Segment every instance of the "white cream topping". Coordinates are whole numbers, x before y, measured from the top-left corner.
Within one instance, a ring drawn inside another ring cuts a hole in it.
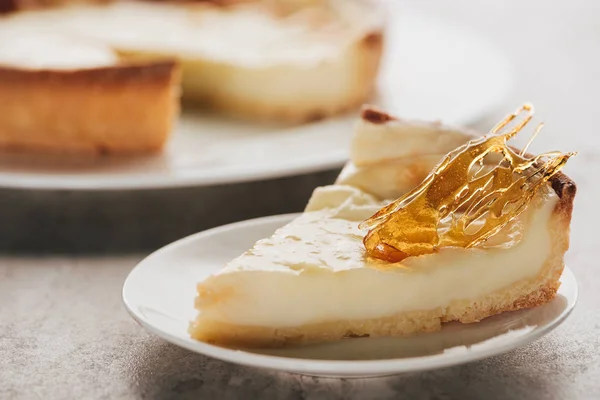
[[[63,35],[44,33],[37,34],[20,30],[5,30],[0,30],[0,65],[32,69],[69,69],[92,68],[113,65],[118,61],[118,57],[110,48],[67,37]]]
[[[394,200],[419,184],[437,164],[444,155],[473,138],[466,132],[444,126],[438,123],[430,123],[396,120],[388,121],[384,123],[374,123],[361,119],[357,124],[352,140],[351,151],[351,161],[344,167],[335,184],[354,186],[380,199]]]
[[[473,137],[465,132],[435,123],[395,120],[388,121],[384,123],[374,123],[361,119],[358,123],[353,135],[351,147],[351,161],[358,167],[383,163],[387,161],[418,156],[435,156],[439,159],[444,155],[463,144]]]
[[[394,200],[412,189],[420,183],[437,164],[440,160],[440,155],[425,155],[415,154],[414,156],[406,157],[399,157],[395,159],[358,167],[352,162],[347,163],[336,180],[336,184],[341,185],[349,185],[360,189],[380,199],[387,199]]]
[[[343,9],[354,14],[354,24],[350,24],[339,13],[310,8],[287,17],[280,17],[258,5],[240,5],[232,9],[208,6],[201,4],[184,6],[165,3],[117,2],[109,5],[81,5],[55,10],[33,11],[19,14],[8,19],[4,23],[33,26],[50,31],[66,33],[107,43],[120,51],[158,53],[189,58],[206,58],[216,61],[250,65],[257,65],[281,63],[316,63],[328,58],[337,57],[347,44],[355,40],[357,34],[364,34],[364,29],[358,28],[366,18],[355,18],[359,11],[346,5]]]
[[[224,269],[205,282],[215,300],[207,299],[201,306],[204,317],[235,324],[284,327],[342,319],[378,318],[409,310],[427,310],[446,306],[454,300],[475,298],[507,286],[519,280],[534,276],[538,273],[549,254],[551,241],[548,231],[548,221],[558,197],[549,190],[539,208],[532,207],[521,217],[526,224],[526,233],[521,241],[507,249],[444,249],[435,254],[408,258],[399,265],[393,265],[365,258],[362,240],[365,233],[358,229],[358,223],[381,207],[381,203],[356,188],[335,185],[316,190],[304,214],[278,231],[270,238],[259,241],[253,248],[227,265]]]

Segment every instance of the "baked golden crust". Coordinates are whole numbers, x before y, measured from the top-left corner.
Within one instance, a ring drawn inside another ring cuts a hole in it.
[[[117,85],[130,84],[136,82],[144,84],[155,84],[161,86],[172,81],[174,72],[177,68],[176,62],[172,60],[161,60],[142,63],[127,63],[115,65],[91,68],[73,69],[43,69],[23,68],[0,65],[0,82],[4,85],[15,83],[31,83],[32,85],[53,83],[58,84],[73,84],[90,85],[98,84],[109,85],[113,84]]]
[[[210,343],[228,346],[251,347],[279,347],[317,342],[333,341],[345,338],[362,337],[395,336],[418,332],[432,332],[440,329],[441,324],[439,316],[441,310],[409,312],[382,318],[355,320],[341,320],[295,327],[273,328],[275,327],[233,325],[213,320],[207,320],[200,317],[190,325],[190,333],[193,338]]]
[[[139,153],[160,151],[170,133],[173,122],[178,113],[179,79],[179,68],[174,61],[157,61],[152,63],[128,64],[86,69],[66,70],[42,70],[5,67],[0,67],[0,100],[3,110],[0,120],[0,148],[15,150],[40,150],[62,152],[74,151],[96,153]]]
[[[364,105],[361,111],[361,119],[368,122],[375,124],[384,124],[388,122],[397,120],[397,118],[371,105]]]
[[[4,13],[29,10],[71,5],[76,4],[97,4],[108,3],[115,0],[0,0],[0,14]]]

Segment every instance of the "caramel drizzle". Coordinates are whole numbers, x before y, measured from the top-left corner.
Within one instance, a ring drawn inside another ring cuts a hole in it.
[[[392,203],[384,207],[371,217],[360,224],[360,228],[369,230],[363,241],[369,256],[391,262],[398,262],[407,257],[433,253],[442,247],[455,247],[470,248],[481,244],[519,216],[527,207],[538,190],[554,175],[559,171],[574,153],[549,152],[533,157],[526,156],[525,152],[542,128],[542,124],[538,125],[526,146],[518,153],[507,145],[507,141],[517,135],[533,118],[533,105],[526,104],[497,124],[488,136],[472,140],[447,154],[419,186]],[[523,117],[511,130],[506,127],[519,117]]]

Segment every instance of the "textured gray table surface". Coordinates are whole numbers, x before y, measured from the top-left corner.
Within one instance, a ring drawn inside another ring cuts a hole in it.
[[[120,302],[120,289],[128,271],[145,255],[139,251],[132,255],[123,254],[127,249],[153,247],[194,230],[235,219],[299,209],[313,185],[327,182],[335,173],[329,173],[241,187],[215,189],[216,195],[252,193],[253,204],[231,214],[209,218],[199,211],[188,218],[163,209],[168,206],[193,208],[205,194],[201,191],[191,190],[136,195],[106,194],[98,198],[89,194],[4,192],[0,195],[0,246],[6,254],[0,258],[0,398],[191,398],[270,398],[311,399],[333,398],[458,399],[482,398],[513,399],[600,399],[600,276],[597,265],[597,206],[600,189],[595,183],[600,169],[600,141],[597,130],[600,59],[600,3],[591,1],[472,2],[468,1],[414,1],[407,6],[474,29],[498,45],[515,61],[519,84],[511,96],[511,109],[526,99],[533,102],[548,126],[535,150],[580,150],[581,154],[566,169],[579,185],[572,228],[572,247],[566,259],[580,281],[580,302],[571,317],[553,333],[524,348],[480,362],[426,373],[360,380],[318,379],[235,366],[182,350],[147,333],[129,318]],[[39,255],[40,252],[64,251],[69,248],[78,255]],[[83,218],[88,210],[96,210],[92,217]],[[88,251],[111,255],[84,255]],[[38,255],[21,255],[36,250]]]

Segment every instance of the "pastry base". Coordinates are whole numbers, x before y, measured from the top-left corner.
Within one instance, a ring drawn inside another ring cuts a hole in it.
[[[161,61],[147,63],[129,64],[78,70],[34,70],[0,67],[0,102],[2,109],[0,120],[0,149],[64,153],[65,152],[111,154],[150,153],[160,151],[169,137],[173,122],[179,113],[179,69],[174,61]]]

